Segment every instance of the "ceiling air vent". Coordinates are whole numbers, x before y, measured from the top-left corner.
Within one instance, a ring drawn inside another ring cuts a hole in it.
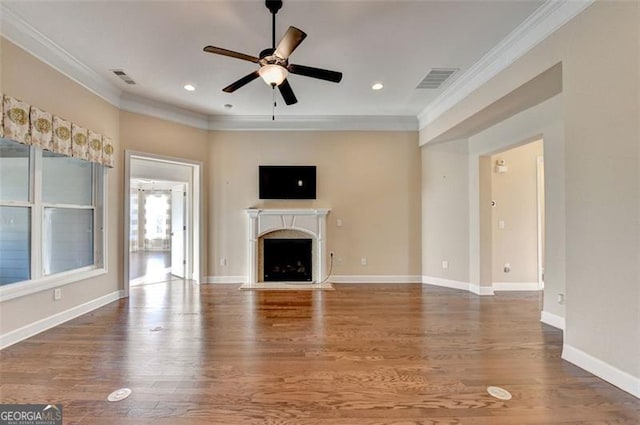
[[[130,77],[122,70],[116,69],[114,69],[110,71],[112,72],[118,77],[126,83],[130,85],[134,85],[136,84],[134,80]]]
[[[456,68],[435,68],[431,69],[424,79],[418,84],[417,89],[438,89],[442,87],[446,81],[447,81],[460,69]]]

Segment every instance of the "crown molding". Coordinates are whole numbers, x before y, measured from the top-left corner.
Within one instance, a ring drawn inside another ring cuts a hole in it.
[[[136,113],[165,120],[204,130],[208,130],[210,117],[205,114],[195,112],[163,102],[150,99],[128,93],[123,93],[121,97],[120,108],[124,111]]]
[[[261,115],[246,115],[240,116],[210,115],[194,112],[159,101],[152,100],[124,92],[121,97],[121,110],[136,113],[169,121],[204,130],[221,131],[361,131],[417,131],[419,121],[413,116],[298,116],[276,115],[273,121],[271,116]]]
[[[353,115],[339,116],[335,115],[319,116],[315,115],[299,116],[276,115],[274,120],[271,116],[211,116],[209,122],[209,130],[217,130],[240,131],[244,130],[257,131],[294,131],[298,130],[315,131],[418,131],[418,122],[415,116],[357,116]]]
[[[419,129],[423,129],[474,91],[505,69],[538,44],[593,3],[596,0],[548,0],[505,38],[493,48],[448,87],[418,115]]]
[[[64,49],[26,22],[18,15],[12,11],[4,4],[0,2],[0,35],[66,76],[109,103],[117,107],[120,107],[120,98],[122,91],[106,79],[82,63]]]

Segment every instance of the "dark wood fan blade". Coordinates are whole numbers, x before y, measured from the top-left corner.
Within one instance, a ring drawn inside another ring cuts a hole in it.
[[[281,94],[284,100],[287,105],[291,105],[297,103],[297,99],[287,79],[286,79],[278,86]]]
[[[338,83],[342,80],[342,73],[340,72],[333,71],[311,67],[300,65],[293,64],[289,64],[288,67],[289,72],[295,74],[328,81]]]
[[[308,35],[296,27],[290,26],[280,41],[274,54],[283,59],[287,59],[291,54],[306,37]]]
[[[206,46],[203,50],[206,52],[235,58],[248,61],[258,64],[259,58],[241,53],[221,48],[212,46]]]
[[[224,92],[231,93],[242,87],[252,81],[259,77],[259,74],[257,70],[245,76],[233,83],[223,89]]]

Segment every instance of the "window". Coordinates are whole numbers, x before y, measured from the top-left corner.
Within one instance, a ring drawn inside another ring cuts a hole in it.
[[[65,277],[103,268],[104,166],[46,151],[34,146],[29,146],[0,138],[0,288],[4,291],[10,287],[33,285],[34,291],[44,289],[39,284],[61,276]],[[56,279],[56,285],[67,283]]]

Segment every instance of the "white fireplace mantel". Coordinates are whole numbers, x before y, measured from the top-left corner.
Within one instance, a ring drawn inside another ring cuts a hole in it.
[[[259,209],[251,208],[244,210],[249,217],[248,279],[251,284],[258,282],[258,242],[261,236],[280,230],[295,230],[303,232],[309,235],[316,241],[317,247],[314,260],[316,263],[313,268],[313,283],[321,282],[325,275],[326,269],[326,220],[330,209]]]

